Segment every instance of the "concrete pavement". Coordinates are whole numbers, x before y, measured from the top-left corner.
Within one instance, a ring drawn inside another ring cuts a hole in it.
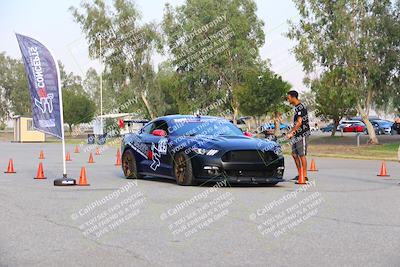
[[[400,266],[400,163],[387,161],[387,167],[391,176],[387,179],[377,176],[381,162],[369,160],[350,160],[323,158],[315,158],[319,172],[309,174],[312,183],[306,188],[289,181],[274,187],[254,186],[232,186],[220,187],[214,184],[194,187],[182,187],[169,180],[156,178],[147,178],[140,180],[125,180],[119,167],[114,166],[116,149],[112,148],[95,157],[96,164],[87,164],[89,153],[73,154],[73,145],[67,145],[73,160],[67,164],[70,177],[78,178],[80,167],[87,166],[89,187],[53,187],[53,179],[61,176],[60,144],[22,144],[0,143],[0,185],[0,266],[161,266],[387,266]],[[42,148],[45,152],[44,169],[48,180],[34,180],[39,160],[39,153]],[[296,174],[291,158],[286,158],[285,178],[289,179]],[[9,158],[13,158],[17,174],[4,174]]]

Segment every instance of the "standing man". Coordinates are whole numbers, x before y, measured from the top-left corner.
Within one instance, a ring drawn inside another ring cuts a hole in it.
[[[310,134],[310,129],[308,117],[308,112],[306,108],[300,101],[298,98],[298,91],[292,90],[287,93],[287,99],[290,104],[295,107],[294,110],[294,126],[287,135],[288,140],[289,139],[292,146],[292,155],[294,159],[299,175],[292,180],[297,180],[302,171],[305,179],[308,180],[307,175],[307,161],[306,157],[307,153],[308,137]]]

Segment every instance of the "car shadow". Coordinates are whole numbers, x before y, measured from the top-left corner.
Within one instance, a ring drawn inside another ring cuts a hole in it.
[[[280,183],[276,185],[264,184],[233,184],[228,182],[227,181],[226,186],[221,186],[219,187],[246,188],[255,188],[260,187],[277,188],[281,188],[283,187]],[[144,177],[137,180],[139,180],[151,182],[160,182],[169,184],[179,186],[176,182],[176,181],[172,179],[154,176],[146,176]],[[206,182],[201,182],[194,185],[192,186],[197,187],[213,187],[219,184],[215,181],[208,181]],[[124,176],[119,176],[124,179],[125,179]],[[126,180],[130,180],[132,179],[128,179]]]

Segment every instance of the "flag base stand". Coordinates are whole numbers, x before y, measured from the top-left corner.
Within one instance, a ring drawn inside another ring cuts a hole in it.
[[[54,186],[72,186],[76,185],[76,181],[75,179],[67,178],[67,175],[63,175],[63,178],[57,179],[54,180]]]

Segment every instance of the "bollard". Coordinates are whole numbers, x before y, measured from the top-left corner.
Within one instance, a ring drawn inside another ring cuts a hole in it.
[[[356,137],[357,135],[357,147],[361,146],[360,145],[360,133],[357,133]]]

